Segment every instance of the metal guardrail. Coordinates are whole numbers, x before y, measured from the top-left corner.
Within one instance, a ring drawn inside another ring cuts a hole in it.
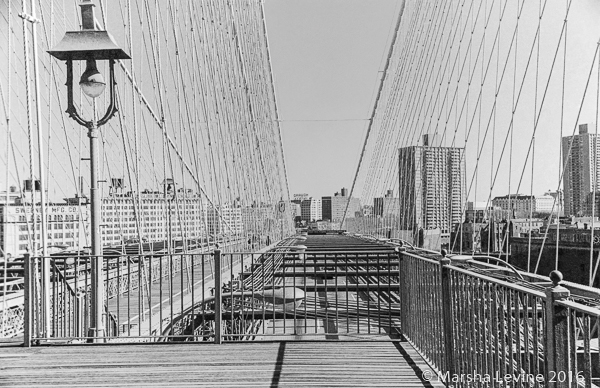
[[[2,296],[0,304],[0,338],[11,338],[23,333],[24,323],[24,319],[23,290],[19,290]]]
[[[268,252],[256,253],[250,252],[202,254],[152,255],[102,258],[105,305],[100,338],[90,332],[91,296],[91,264],[95,257],[80,257],[74,261],[54,258],[27,258],[25,269],[26,344],[53,341],[68,342],[104,342],[185,340],[214,342],[282,338],[319,338],[334,339],[344,335],[375,335],[386,336],[399,330],[399,280],[397,255],[392,250],[360,251],[343,253],[327,251],[309,253],[282,245]],[[42,260],[49,261],[50,287],[42,286],[40,269]],[[48,309],[44,307],[45,299],[49,301]]]
[[[485,264],[454,262],[437,254],[401,248],[395,253],[386,242],[378,243],[374,251],[362,248],[355,251],[291,251],[283,247],[269,252],[221,253],[131,258],[105,258],[105,281],[118,283],[113,287],[106,287],[105,341],[192,341],[215,342],[247,340],[338,339],[344,336],[357,339],[373,335],[408,339],[439,373],[451,376],[510,376],[521,379],[521,385],[541,387],[596,386],[599,380],[599,358],[600,300],[597,292],[564,282],[568,289],[563,286],[558,272],[550,279],[522,272],[516,277],[512,271]],[[86,341],[89,263],[54,263],[52,267],[50,332],[44,333],[43,326],[40,290],[35,258],[26,262],[25,325],[30,341]],[[455,386],[470,386],[466,381],[457,381]]]
[[[561,286],[562,276],[556,271],[551,274],[551,281],[539,282],[539,277],[503,279],[453,265],[449,259],[433,260],[408,252],[400,252],[400,268],[402,288],[402,333],[442,376],[457,379],[451,382],[457,387],[473,386],[468,378],[491,378],[494,386],[503,386],[512,379],[511,386],[554,387],[594,387],[600,382],[598,341],[600,322],[600,310],[596,306],[599,301],[593,300],[594,308],[583,303],[590,298],[571,295],[569,289]]]
[[[31,310],[38,315],[31,325],[34,338],[59,335],[64,338],[72,336],[85,336],[89,326],[89,318],[90,300],[85,298],[91,291],[90,266],[93,259],[79,252],[67,252],[63,254],[54,254],[45,260],[39,257],[29,258],[32,295],[36,294],[38,300],[32,302]],[[0,270],[0,338],[9,338],[24,334],[25,320],[25,300],[24,256],[7,263],[2,263]],[[105,299],[112,298],[119,294],[125,294],[140,287],[139,280],[146,277],[137,275],[138,268],[136,264],[139,257],[155,257],[164,256],[165,252],[154,249],[163,245],[155,244],[151,247],[144,243],[145,250],[153,247],[154,251],[141,252],[138,245],[128,248],[123,252],[109,248],[104,249],[104,260],[111,263],[111,268],[105,268],[103,288],[107,294]],[[185,244],[175,241],[178,245],[173,248],[173,271],[177,273],[181,265],[179,258]],[[108,322],[104,330],[118,332],[116,315],[105,309],[104,314]],[[42,322],[38,319],[53,315],[55,310],[59,314],[70,315],[78,314],[78,318],[65,319],[62,321]],[[187,252],[206,252],[213,247],[208,244],[199,245],[187,240]],[[39,284],[42,280],[42,262],[51,268],[52,274],[48,286]],[[169,268],[163,266],[161,276],[159,266],[153,266],[150,275],[155,279],[168,276]],[[244,241],[235,239],[225,242],[224,247],[228,250],[238,250]],[[125,271],[117,269],[117,258],[120,258],[122,268],[129,259],[133,264]],[[55,294],[52,304],[41,294],[50,296]],[[81,280],[74,284],[75,271]]]
[[[214,278],[214,266],[212,253],[129,256],[121,257],[102,257],[103,267],[104,296],[103,337],[105,342],[117,338],[121,340],[152,340],[190,304],[207,295],[209,291],[207,287]],[[37,341],[65,341],[72,342],[91,341],[90,329],[91,281],[91,264],[95,257],[85,256],[73,261],[67,261],[55,258],[26,258],[25,280],[26,284],[25,301],[26,316],[31,317],[25,326],[26,343]],[[44,288],[41,282],[38,268],[42,260],[50,261],[50,287]],[[45,290],[48,294],[49,308],[44,308]]]
[[[228,265],[237,255],[244,270],[232,286],[216,291],[214,295],[185,311],[162,335],[165,340],[213,341],[219,343],[226,341],[284,339],[337,339],[341,336],[363,336],[376,335],[388,337],[389,333],[399,331],[398,260],[393,251],[332,253],[328,251],[320,252],[306,252],[290,251],[289,247],[281,247],[274,251],[260,254],[223,254],[216,252],[215,261]]]
[[[24,341],[27,345],[48,341],[71,342],[107,342],[156,341],[161,339],[162,333],[189,310],[191,306],[211,304],[211,299],[217,293],[243,270],[242,261],[249,255],[259,258],[262,253],[227,253],[229,260],[226,264],[220,259],[215,262],[214,257],[221,254],[218,249],[213,253],[114,255],[101,257],[79,256],[75,258],[41,257],[26,257],[24,273],[25,284],[24,303]],[[102,274],[104,311],[100,331],[90,327],[93,300],[91,267],[95,260],[102,260]],[[50,269],[48,285],[43,285],[41,268],[44,261]],[[98,338],[97,330],[102,334]]]
[[[553,360],[557,368],[568,368],[569,374],[555,377],[575,378],[579,384],[586,387],[599,386],[600,382],[599,340],[600,312],[597,307],[590,307],[572,302],[565,298],[555,302],[558,316],[554,323],[555,331],[554,345],[556,349],[568,349],[567,353]]]
[[[0,338],[10,338],[22,334],[24,322],[23,289],[24,285],[22,260],[6,261],[0,257]]]

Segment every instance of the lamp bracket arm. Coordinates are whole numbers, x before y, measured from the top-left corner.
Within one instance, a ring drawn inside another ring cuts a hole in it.
[[[116,83],[114,73],[114,64],[115,60],[110,58],[109,63],[110,73],[109,78],[110,88],[109,92],[110,96],[110,102],[106,112],[104,116],[98,121],[97,126],[99,127],[107,123],[115,114],[118,111],[116,103],[116,92],[115,87]]]
[[[85,127],[89,127],[90,123],[82,118],[79,114],[73,102],[73,66],[72,59],[67,59],[67,80],[66,84],[67,88],[68,104],[67,110],[64,112],[68,113],[70,117],[80,125]]]

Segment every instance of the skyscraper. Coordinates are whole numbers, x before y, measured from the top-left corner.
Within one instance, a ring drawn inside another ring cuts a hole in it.
[[[337,192],[332,196],[322,197],[322,216],[323,220],[328,220],[334,222],[339,222],[343,219],[347,208],[348,212],[345,218],[351,218],[355,217],[355,214],[361,210],[360,199],[348,197],[348,190],[345,188],[341,188],[341,193]]]
[[[584,216],[589,215],[586,205],[587,195],[593,191],[594,180],[593,177],[595,173],[598,180],[600,170],[598,167],[599,158],[597,157],[599,149],[599,137],[595,134],[589,133],[590,129],[594,128],[594,124],[579,124],[579,134],[572,136],[566,136],[562,138],[562,148],[564,175],[563,180],[565,215]]]
[[[301,201],[301,216],[302,220],[309,221],[317,221],[322,219],[322,208],[321,199],[316,199],[311,197]]]
[[[399,198],[393,196],[393,190],[388,190],[384,197],[378,197],[374,198],[373,213],[374,215],[383,217],[390,216],[397,216],[399,212],[399,205],[400,201]]]
[[[440,228],[442,233],[449,233],[452,229],[453,224],[461,222],[465,197],[465,173],[464,148],[452,147],[438,147],[430,146],[428,137],[424,134],[424,145],[399,148],[400,225],[402,229],[409,230]]]

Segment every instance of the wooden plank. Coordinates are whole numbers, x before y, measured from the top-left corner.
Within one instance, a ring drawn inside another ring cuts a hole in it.
[[[159,385],[232,386],[348,386],[443,387],[438,383],[425,384],[419,375],[428,367],[408,343],[376,342],[320,342],[229,343],[218,346],[209,344],[123,345],[59,346],[30,348],[5,348],[0,358],[0,385],[16,386],[37,385],[63,385],[148,386]]]

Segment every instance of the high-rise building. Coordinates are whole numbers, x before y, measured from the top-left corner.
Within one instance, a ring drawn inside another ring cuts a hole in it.
[[[241,208],[232,206],[225,204],[225,205],[214,207],[209,207],[207,214],[207,224],[209,232],[214,235],[220,234],[231,235],[238,235],[243,233],[244,229],[242,218],[242,212]]]
[[[21,198],[21,193],[17,188],[16,186],[10,186],[9,191],[0,191],[0,203],[6,203],[6,204],[18,202]]]
[[[166,195],[162,192],[152,192],[146,190],[138,194],[130,191],[126,192],[115,190],[101,199],[102,217],[102,225],[101,234],[103,245],[117,245],[141,239],[145,241],[162,241],[186,238],[187,239],[203,237],[207,226],[207,214],[208,204],[202,201],[200,196],[188,190],[181,189],[177,191],[169,190]]]
[[[455,223],[461,222],[466,193],[465,186],[465,171],[464,148],[452,147],[437,147],[429,145],[429,139],[424,136],[424,145],[399,148],[400,225],[402,229],[415,230],[420,228],[427,229],[439,228],[442,233],[449,233]]]
[[[551,195],[544,195],[536,196],[517,194],[504,195],[506,196],[495,197],[492,201],[493,206],[510,212],[511,217],[524,218],[529,217],[531,213],[550,213],[553,211],[554,199]]]
[[[262,204],[257,203],[250,206],[241,207],[241,215],[244,232],[250,235],[261,235],[264,230],[268,229],[268,224],[274,220],[274,209],[272,205]]]
[[[399,211],[400,199],[393,196],[393,190],[388,190],[384,197],[380,197],[374,198],[373,214],[377,216],[383,216],[381,217],[391,216],[395,216],[399,215]]]
[[[322,219],[322,204],[321,199],[316,199],[311,197],[311,198],[303,200],[300,205],[301,207],[301,216],[302,220],[309,221],[317,221]]]
[[[205,237],[207,232],[214,235],[238,235],[244,233],[259,233],[267,228],[274,222],[272,206],[256,206],[243,213],[244,209],[237,205],[212,206],[191,190],[176,190],[172,184],[166,192],[144,190],[140,193],[125,192],[118,186],[114,187],[108,196],[101,198],[101,240],[104,247],[113,246],[135,242],[140,240],[151,242],[200,238]],[[47,235],[44,239],[41,233],[41,203],[32,204],[30,198],[39,201],[39,189],[27,181],[21,194],[15,188],[8,192],[9,201],[6,203],[6,192],[0,203],[0,257],[7,255],[17,257],[27,253],[37,253],[45,240],[47,247],[80,250],[90,246],[90,207],[86,197],[65,198],[65,203],[47,203],[45,207],[47,222]]]
[[[589,216],[586,204],[587,200],[588,194],[594,191],[594,182],[600,178],[599,160],[598,155],[600,138],[595,134],[589,133],[593,125],[591,124],[579,124],[579,135],[562,137],[562,148],[564,175],[563,181],[564,197],[564,214],[576,216]],[[596,180],[593,179],[595,173],[596,175]]]
[[[42,245],[42,241],[46,240],[47,246],[82,249],[90,244],[89,233],[90,212],[87,206],[77,206],[64,203],[50,203],[46,205],[45,210],[47,222],[47,238],[43,239],[41,232],[41,205],[37,204],[33,207],[20,203],[1,203],[0,208],[0,257],[5,256],[19,257],[26,253],[39,254]]]
[[[46,236],[42,235],[41,215],[42,211],[41,201],[40,180],[24,180],[23,191],[19,192],[15,186],[11,186],[8,193],[1,193],[0,204],[0,257],[18,257],[28,252],[32,254],[39,254],[44,241],[47,247],[59,249],[82,249],[90,244],[89,231],[90,213],[85,201],[81,204],[67,202],[63,203],[47,202],[44,211],[46,218]]]
[[[354,218],[356,213],[361,211],[361,204],[359,199],[348,197],[348,192],[346,188],[342,188],[341,193],[335,193],[335,196],[322,197],[322,216],[323,220],[328,220],[334,222],[340,222],[344,219],[344,215],[347,207],[348,211],[347,218]]]
[[[300,203],[304,200],[308,200],[310,198],[308,194],[306,193],[301,193],[299,194],[295,194],[294,193],[292,202],[296,203]]]
[[[292,201],[291,205],[292,207],[292,215],[296,220],[296,217],[301,217],[301,204],[296,203]]]

